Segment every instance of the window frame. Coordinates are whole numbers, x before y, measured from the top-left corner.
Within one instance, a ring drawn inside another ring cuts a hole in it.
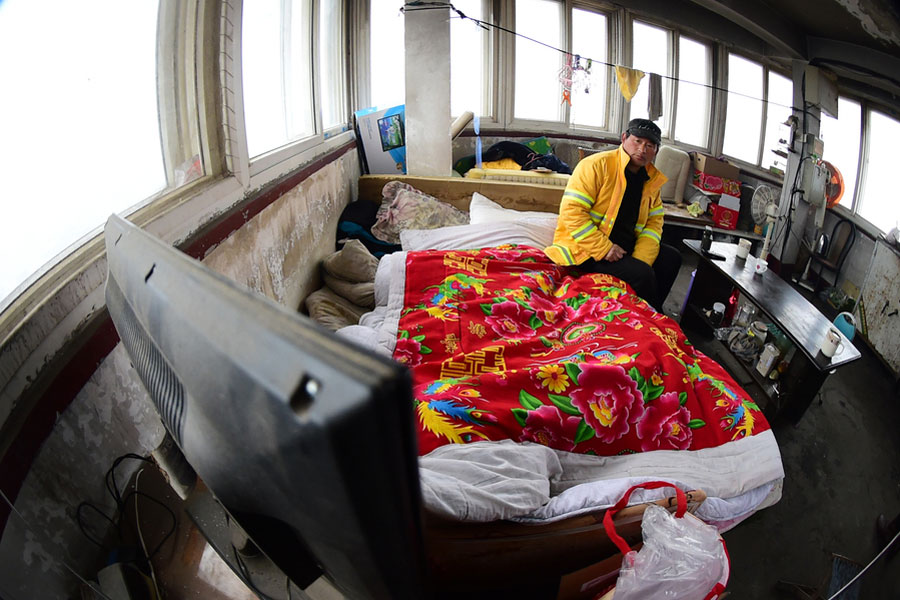
[[[721,64],[724,77],[722,83],[718,85],[726,91],[719,92],[725,109],[721,111],[721,131],[715,147],[719,153],[726,157],[742,169],[756,175],[764,175],[768,177],[779,177],[774,173],[762,167],[762,160],[765,150],[766,134],[766,124],[768,119],[769,103],[769,75],[770,71],[787,78],[794,86],[792,73],[786,73],[783,68],[767,60],[752,56],[746,52],[731,48],[723,48],[724,60]],[[762,108],[759,126],[759,141],[757,146],[756,163],[750,163],[742,159],[724,153],[725,129],[728,107],[728,83],[729,79],[728,58],[731,54],[757,64],[762,68],[763,88]],[[794,109],[792,105],[792,114]]]

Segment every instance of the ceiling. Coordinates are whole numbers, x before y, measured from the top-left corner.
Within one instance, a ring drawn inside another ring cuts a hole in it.
[[[843,80],[854,82],[865,89],[879,90],[895,101],[900,97],[900,0],[690,0],[695,3],[737,24],[763,41],[769,49],[769,54],[772,58],[785,60],[800,59],[831,70]]]

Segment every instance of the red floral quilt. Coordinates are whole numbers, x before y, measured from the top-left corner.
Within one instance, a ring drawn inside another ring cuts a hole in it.
[[[770,429],[759,409],[721,366],[695,349],[674,320],[656,312],[619,278],[597,274],[579,274],[576,270],[555,265],[540,250],[525,246],[505,246],[473,251],[429,251],[408,253],[405,295],[394,358],[411,368],[421,456],[444,444],[507,439],[536,442],[560,450],[608,456],[657,450],[693,450],[716,446]]]

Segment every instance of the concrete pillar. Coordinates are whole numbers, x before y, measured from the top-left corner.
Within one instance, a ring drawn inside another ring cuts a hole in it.
[[[781,218],[787,218],[793,196],[793,210],[791,217],[791,232],[779,225],[779,234],[772,242],[772,252],[783,263],[792,264],[796,262],[801,248],[798,240],[810,238],[814,229],[812,225],[816,209],[801,199],[801,194],[793,192],[793,187],[796,180],[798,188],[802,186],[802,174],[798,177],[797,170],[806,165],[800,165],[800,156],[805,142],[804,129],[804,119],[807,134],[818,137],[820,126],[820,106],[806,105],[806,115],[799,109],[804,106],[803,86],[808,62],[795,59],[792,63],[793,97],[793,106],[797,108],[793,113],[799,124],[795,140],[789,155],[779,205],[779,214]],[[810,163],[809,158],[804,163]]]
[[[406,97],[405,102],[407,170],[409,175],[428,176],[450,176],[452,168],[452,149],[450,135],[450,33],[449,8],[424,10],[405,10]]]

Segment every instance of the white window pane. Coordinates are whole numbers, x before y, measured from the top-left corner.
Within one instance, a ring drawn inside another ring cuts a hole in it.
[[[708,86],[711,82],[711,50],[709,46],[682,36],[679,40],[679,77],[677,97],[677,109],[674,140],[705,148],[708,147],[708,136],[710,116],[711,92]]]
[[[322,125],[326,129],[348,122],[345,98],[344,73],[344,44],[342,30],[340,3],[329,0],[319,0],[319,74],[321,91]]]
[[[370,69],[371,103],[375,107],[388,108],[405,103],[405,38],[404,17],[398,8],[403,4],[393,0],[370,0]]]
[[[761,65],[733,54],[729,54],[728,69],[728,86],[726,124],[723,148],[723,154],[757,165],[762,114],[763,80],[763,69]]]
[[[871,111],[867,129],[868,149],[868,160],[866,166],[865,183],[859,203],[858,214],[878,227],[885,232],[896,226],[900,226],[900,199],[898,195],[896,183],[896,163],[895,152],[896,142],[900,137],[900,122],[880,112]]]
[[[0,300],[38,269],[83,236],[102,225],[111,213],[124,211],[166,187],[158,117],[156,48],[158,3],[154,2],[124,3],[113,0],[54,4],[51,11],[45,3],[22,0],[0,1],[0,76],[5,92],[0,94],[0,162],[3,166],[3,212],[0,227]]]
[[[779,142],[784,132],[783,123],[792,115],[793,84],[791,79],[770,71],[768,79],[768,85],[766,126],[761,166],[765,169],[774,166],[786,173],[786,158],[777,155],[771,150],[779,150],[784,151],[785,145]]]
[[[244,4],[242,23],[242,66],[244,109],[248,150],[251,158],[281,146],[291,141],[315,133],[312,117],[310,55],[309,51],[311,35],[309,0],[294,0],[288,3],[277,0],[257,0]]]
[[[839,96],[838,105],[838,119],[831,117],[823,112],[820,133],[824,145],[823,158],[836,167],[840,171],[844,182],[845,188],[839,204],[851,209],[856,186],[859,158],[861,134],[861,107],[859,103]]]
[[[458,18],[457,14],[451,11],[451,114],[457,116],[467,111],[483,116],[489,114],[487,99],[484,88],[485,71],[490,66],[485,55],[486,45],[489,40],[489,32],[476,24],[471,20]],[[484,19],[484,0],[454,0],[454,6],[468,16],[479,19]]]
[[[595,61],[589,67],[586,58],[581,60],[582,69],[576,70],[573,78],[571,123],[601,128],[607,124],[607,92],[609,83],[610,69],[602,63],[608,62],[608,28],[606,15],[598,13],[574,8],[572,21],[573,39],[573,51],[576,55],[589,58]]]
[[[634,20],[633,27],[633,67],[646,73],[641,81],[637,92],[629,104],[630,108],[630,118],[647,118],[649,114],[648,107],[650,73],[671,76],[669,69],[670,59],[669,31]],[[670,107],[663,106],[663,114],[656,122],[665,138],[669,135]],[[670,79],[662,78],[662,89],[663,99],[669,98]]]
[[[563,64],[563,53],[521,37],[525,36],[556,48],[563,48],[561,27],[563,4],[552,0],[516,0],[516,32],[522,35],[516,37],[515,64],[515,118],[551,121],[560,121],[562,92],[558,74]]]

